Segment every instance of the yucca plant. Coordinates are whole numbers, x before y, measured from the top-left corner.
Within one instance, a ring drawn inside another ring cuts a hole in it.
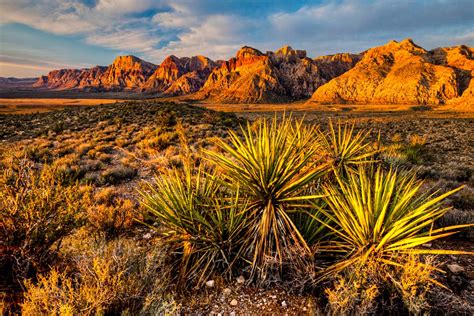
[[[378,149],[373,147],[368,138],[370,131],[360,131],[355,133],[353,124],[337,122],[337,130],[330,119],[328,133],[319,132],[319,142],[322,154],[325,155],[330,162],[330,166],[332,170],[341,175],[347,175],[348,172],[356,170],[359,165],[369,163],[374,160],[374,156],[378,153]]]
[[[310,185],[320,178],[328,169],[315,158],[317,150],[316,141],[316,126],[304,126],[302,121],[296,121],[289,117],[284,117],[278,124],[276,117],[272,120],[263,119],[256,122],[254,128],[249,122],[246,127],[241,127],[243,140],[233,131],[229,132],[230,144],[222,140],[217,141],[222,153],[207,150],[207,155],[221,170],[226,184],[233,190],[241,190],[242,196],[249,201],[244,216],[249,219],[249,226],[246,236],[246,245],[252,265],[252,273],[257,272],[263,279],[270,263],[276,263],[280,266],[284,259],[288,259],[295,249],[305,251],[309,249],[305,240],[293,221],[291,214],[298,213],[301,209],[309,206],[309,200],[321,197],[312,192]]]
[[[327,183],[323,186],[324,200],[327,204],[327,209],[319,208],[320,212],[330,220],[330,224],[320,221],[324,225],[333,232],[336,239],[325,246],[320,247],[319,251],[342,252],[342,260],[327,269],[325,275],[338,272],[351,265],[369,259],[380,260],[386,264],[397,265],[394,259],[397,254],[436,254],[465,253],[457,251],[421,249],[417,246],[454,234],[460,229],[473,224],[459,225],[434,229],[434,222],[444,215],[449,209],[442,206],[442,200],[461,189],[461,187],[440,195],[433,194],[418,194],[423,182],[418,181],[413,174],[402,173],[392,170],[385,171],[379,166],[370,165],[357,168],[356,172],[349,173],[347,179],[337,176],[337,183]]]
[[[149,219],[161,225],[157,227],[149,226],[158,231],[163,238],[171,245],[176,259],[176,265],[178,269],[177,282],[183,288],[190,285],[199,286],[209,278],[213,273],[217,272],[227,275],[231,274],[233,266],[239,258],[243,241],[243,234],[246,224],[245,218],[240,211],[240,207],[245,206],[239,198],[238,189],[235,196],[230,196],[220,188],[220,184],[215,173],[205,173],[200,167],[194,173],[190,166],[186,165],[183,172],[173,169],[161,176],[157,177],[153,183],[147,183],[147,190],[140,192],[143,197],[143,204],[146,208]]]

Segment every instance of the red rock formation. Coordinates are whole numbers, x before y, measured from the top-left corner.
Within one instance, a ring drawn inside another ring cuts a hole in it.
[[[144,61],[134,56],[118,56],[110,66],[106,67],[98,66],[88,69],[64,69],[51,71],[47,76],[40,77],[34,86],[38,87],[61,90],[75,89],[80,90],[113,91],[132,90],[138,88],[143,85],[156,68],[155,65]]]
[[[162,93],[176,95],[195,92],[201,88],[204,82],[215,67],[217,67],[217,64],[208,58],[203,56],[194,56],[190,58],[187,57],[179,58],[173,55],[166,58],[142,87],[141,90],[145,92]],[[182,80],[178,80],[184,75],[186,75]],[[181,87],[178,85],[184,85]]]

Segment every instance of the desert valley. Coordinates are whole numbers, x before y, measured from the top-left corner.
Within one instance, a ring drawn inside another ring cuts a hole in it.
[[[213,60],[205,56],[179,57],[170,54],[159,65],[131,55],[119,55],[110,65],[79,69],[56,69],[37,78],[0,78],[0,268],[2,272],[0,310],[3,314],[54,315],[133,315],[208,314],[217,315],[262,314],[319,315],[402,314],[474,314],[474,48],[466,45],[425,49],[410,39],[388,42],[361,52],[314,56],[289,46],[266,52],[244,45],[229,60]]]

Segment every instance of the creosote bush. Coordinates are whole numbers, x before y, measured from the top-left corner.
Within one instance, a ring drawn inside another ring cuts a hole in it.
[[[131,199],[121,196],[119,190],[109,187],[107,187],[94,194],[92,204],[87,211],[87,220],[92,229],[92,231],[100,234],[104,234],[106,238],[111,238],[116,237],[120,234],[132,228],[132,226],[136,223],[135,219],[141,217],[136,211],[137,206]]]
[[[418,256],[411,254],[406,255],[400,254],[393,258],[398,265],[388,265],[369,256],[366,261],[356,263],[342,270],[331,279],[331,285],[325,288],[325,293],[328,300],[328,308],[330,312],[337,315],[368,314],[377,314],[384,310],[399,311],[404,309],[413,314],[420,314],[429,308],[427,294],[433,286],[433,275],[436,268],[431,257],[426,257],[423,263]]]
[[[34,283],[29,280],[25,282],[26,290],[21,308],[22,315],[30,315],[54,314],[59,315],[94,315],[127,313],[132,314],[160,314],[166,312],[177,312],[178,307],[172,298],[165,293],[168,288],[168,270],[164,268],[165,257],[161,247],[141,247],[129,239],[119,239],[111,242],[100,241],[96,243],[92,241],[92,247],[83,253],[79,254],[71,271],[59,271],[53,268],[49,273],[38,276],[38,282]]]
[[[41,169],[37,169],[29,160],[13,158],[2,162],[4,168],[0,176],[0,215],[2,228],[0,234],[3,249],[1,259],[2,271],[7,271],[5,276],[13,277],[13,282],[45,268],[54,251],[51,247],[74,229],[83,224],[85,211],[90,199],[90,187],[81,187],[77,184],[70,185],[58,176],[55,168],[46,165]]]

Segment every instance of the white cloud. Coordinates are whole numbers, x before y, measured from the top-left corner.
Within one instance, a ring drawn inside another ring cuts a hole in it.
[[[464,43],[472,46],[474,29],[474,0],[435,0],[431,1],[415,0],[352,0],[328,1],[304,6],[295,11],[282,11],[259,15],[239,12],[239,5],[228,5],[231,1],[222,3],[222,9],[214,1],[176,0],[106,0],[87,1],[73,0],[0,0],[0,23],[22,23],[41,30],[61,35],[78,35],[87,43],[136,54],[157,63],[170,54],[185,56],[200,54],[216,59],[229,58],[243,45],[251,45],[263,51],[277,48],[285,44],[307,50],[310,56],[341,51],[360,51],[371,46],[381,44],[391,39],[414,38],[417,43],[431,47]]]
[[[225,15],[209,15],[198,24],[190,26],[183,32],[179,35],[177,40],[171,41],[164,47],[153,54],[158,58],[163,58],[168,55],[172,54],[180,56],[204,55],[214,59],[228,58],[234,55],[237,50],[248,41],[248,33],[255,27],[252,21],[241,17]]]

